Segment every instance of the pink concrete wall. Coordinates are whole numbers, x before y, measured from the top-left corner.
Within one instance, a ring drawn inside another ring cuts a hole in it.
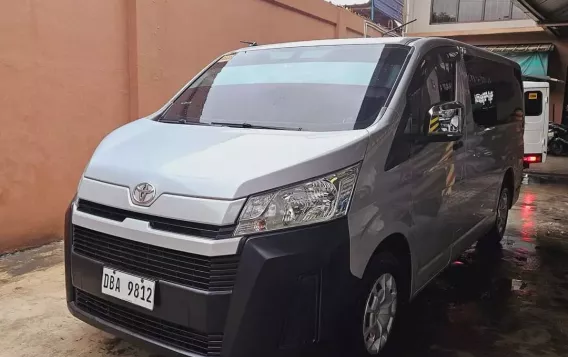
[[[156,110],[207,63],[220,54],[243,46],[239,40],[252,40],[263,43],[329,38],[363,36],[364,19],[321,0],[232,0],[210,1],[164,0],[0,0],[0,118],[2,122],[0,133],[0,252],[37,244],[61,237],[65,208],[75,192],[80,175],[95,147],[103,136],[120,125]]]
[[[91,153],[103,135],[127,120],[128,108],[125,8],[123,1],[77,0],[0,0],[0,105],[0,118],[2,126],[0,130],[0,252],[61,237],[64,209],[74,194],[79,177]]]

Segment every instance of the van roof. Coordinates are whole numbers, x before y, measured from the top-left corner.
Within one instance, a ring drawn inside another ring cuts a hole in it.
[[[260,45],[241,48],[235,52],[269,49],[301,47],[320,46],[347,45],[384,44],[395,44],[415,47],[418,51],[427,49],[437,45],[442,46],[460,46],[466,48],[468,52],[484,58],[489,59],[521,69],[518,63],[503,56],[488,51],[481,48],[451,39],[438,37],[376,37],[372,38],[361,38],[339,39],[316,40]]]
[[[270,44],[266,45],[261,45],[241,48],[237,51],[246,51],[267,49],[300,47],[321,46],[346,45],[357,44],[397,44],[406,45],[417,38],[403,37],[379,37],[377,38],[362,38],[340,39],[317,40]]]

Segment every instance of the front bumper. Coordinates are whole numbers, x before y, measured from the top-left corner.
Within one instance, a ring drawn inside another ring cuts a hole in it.
[[[157,281],[155,311],[145,310],[105,295],[100,292],[103,263],[76,253],[72,246],[71,209],[66,216],[65,252],[67,303],[72,314],[85,322],[125,339],[143,344],[165,355],[180,356],[213,356],[234,357],[268,356],[277,357],[327,354],[341,326],[345,307],[350,304],[349,293],[357,280],[349,271],[349,236],[347,218],[319,225],[249,237],[241,246],[239,264],[233,289],[227,292],[207,292],[164,281]],[[98,309],[88,310],[82,302],[86,295]]]

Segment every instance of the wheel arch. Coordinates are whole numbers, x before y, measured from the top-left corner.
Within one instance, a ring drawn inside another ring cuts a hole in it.
[[[391,253],[395,257],[402,268],[404,276],[406,280],[403,292],[407,301],[411,298],[413,283],[413,256],[409,241],[402,233],[393,233],[383,239],[372,254],[371,259],[383,252]],[[367,270],[370,264],[367,264]]]

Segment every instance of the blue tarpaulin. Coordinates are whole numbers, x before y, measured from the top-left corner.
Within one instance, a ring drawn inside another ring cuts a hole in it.
[[[548,53],[502,53],[500,54],[511,59],[517,62],[521,66],[523,75],[543,76],[547,76],[548,68]]]
[[[479,46],[491,52],[497,53],[515,61],[521,66],[523,75],[530,76],[546,77],[548,74],[548,62],[549,55],[554,49],[554,45],[551,43],[543,43],[539,44],[507,45]]]

